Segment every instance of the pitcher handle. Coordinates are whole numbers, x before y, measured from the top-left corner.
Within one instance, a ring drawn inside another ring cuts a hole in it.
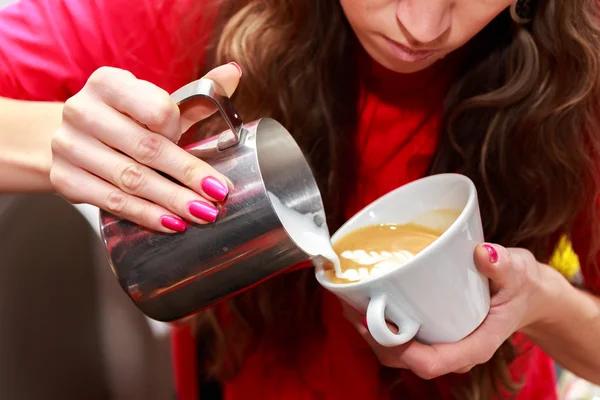
[[[179,106],[194,98],[200,97],[210,99],[216,106],[218,110],[230,128],[231,129],[220,134],[218,139],[217,146],[218,150],[222,151],[239,143],[243,127],[243,123],[237,112],[223,88],[216,82],[207,78],[204,78],[191,82],[180,88],[170,95],[176,103]]]

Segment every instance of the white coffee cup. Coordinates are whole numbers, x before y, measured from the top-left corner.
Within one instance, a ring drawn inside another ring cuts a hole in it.
[[[481,219],[475,186],[469,178],[458,174],[440,174],[421,179],[403,186],[385,195],[369,205],[354,216],[331,237],[333,243],[357,228],[384,223],[404,224],[413,223],[439,230],[445,229],[444,233],[429,246],[403,265],[360,281],[346,284],[337,284],[326,280],[322,266],[317,266],[316,277],[321,285],[358,309],[365,310],[368,328],[374,339],[383,346],[393,347],[403,344],[414,338],[419,342],[427,344],[456,342],[466,337],[479,326],[488,314],[490,305],[489,282],[477,269],[474,263],[474,252],[476,245],[484,241]],[[462,210],[458,218],[447,221],[434,210],[455,209]],[[398,326],[400,332],[394,333],[388,328],[386,319]]]

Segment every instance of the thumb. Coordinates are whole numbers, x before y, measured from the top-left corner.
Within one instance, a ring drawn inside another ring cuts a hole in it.
[[[485,276],[490,279],[490,287],[492,294],[496,293],[506,287],[509,282],[510,276],[511,257],[507,249],[499,245],[484,243],[476,247],[474,257],[475,264],[479,271]]]
[[[213,102],[208,99],[199,97],[190,100],[180,106],[181,114],[182,133],[186,131],[195,123],[212,115],[217,109]],[[220,93],[221,95],[232,96],[238,85],[242,74],[241,68],[235,63],[229,63],[215,68],[208,72],[203,78],[211,79],[222,87],[225,93]]]

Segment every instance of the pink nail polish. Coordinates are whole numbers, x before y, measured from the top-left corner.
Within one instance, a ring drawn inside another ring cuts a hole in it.
[[[194,216],[208,222],[214,222],[218,215],[218,210],[212,205],[208,203],[199,201],[195,201],[189,204],[189,209],[190,213]]]
[[[170,216],[164,216],[160,219],[161,223],[165,228],[170,229],[177,232],[182,232],[186,230],[187,228],[187,224],[182,220],[176,217]]]
[[[222,201],[227,197],[228,193],[228,188],[222,183],[214,177],[206,177],[202,182],[201,186],[203,191],[209,196],[218,201]]]
[[[238,64],[234,62],[232,62],[228,63],[236,67],[238,71],[240,77],[242,77],[243,73],[241,68]]]
[[[481,245],[488,251],[489,255],[489,259],[492,264],[496,263],[497,262],[499,257],[497,252],[495,248],[487,244]]]

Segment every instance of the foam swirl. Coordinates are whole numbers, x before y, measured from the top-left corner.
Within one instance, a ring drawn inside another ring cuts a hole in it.
[[[410,251],[402,250],[393,252],[383,251],[380,252],[360,250],[348,250],[341,253],[341,257],[360,265],[372,266],[370,269],[365,267],[354,269],[348,269],[344,271],[336,271],[336,276],[341,279],[345,279],[351,281],[358,281],[396,268],[404,264],[415,256]]]

